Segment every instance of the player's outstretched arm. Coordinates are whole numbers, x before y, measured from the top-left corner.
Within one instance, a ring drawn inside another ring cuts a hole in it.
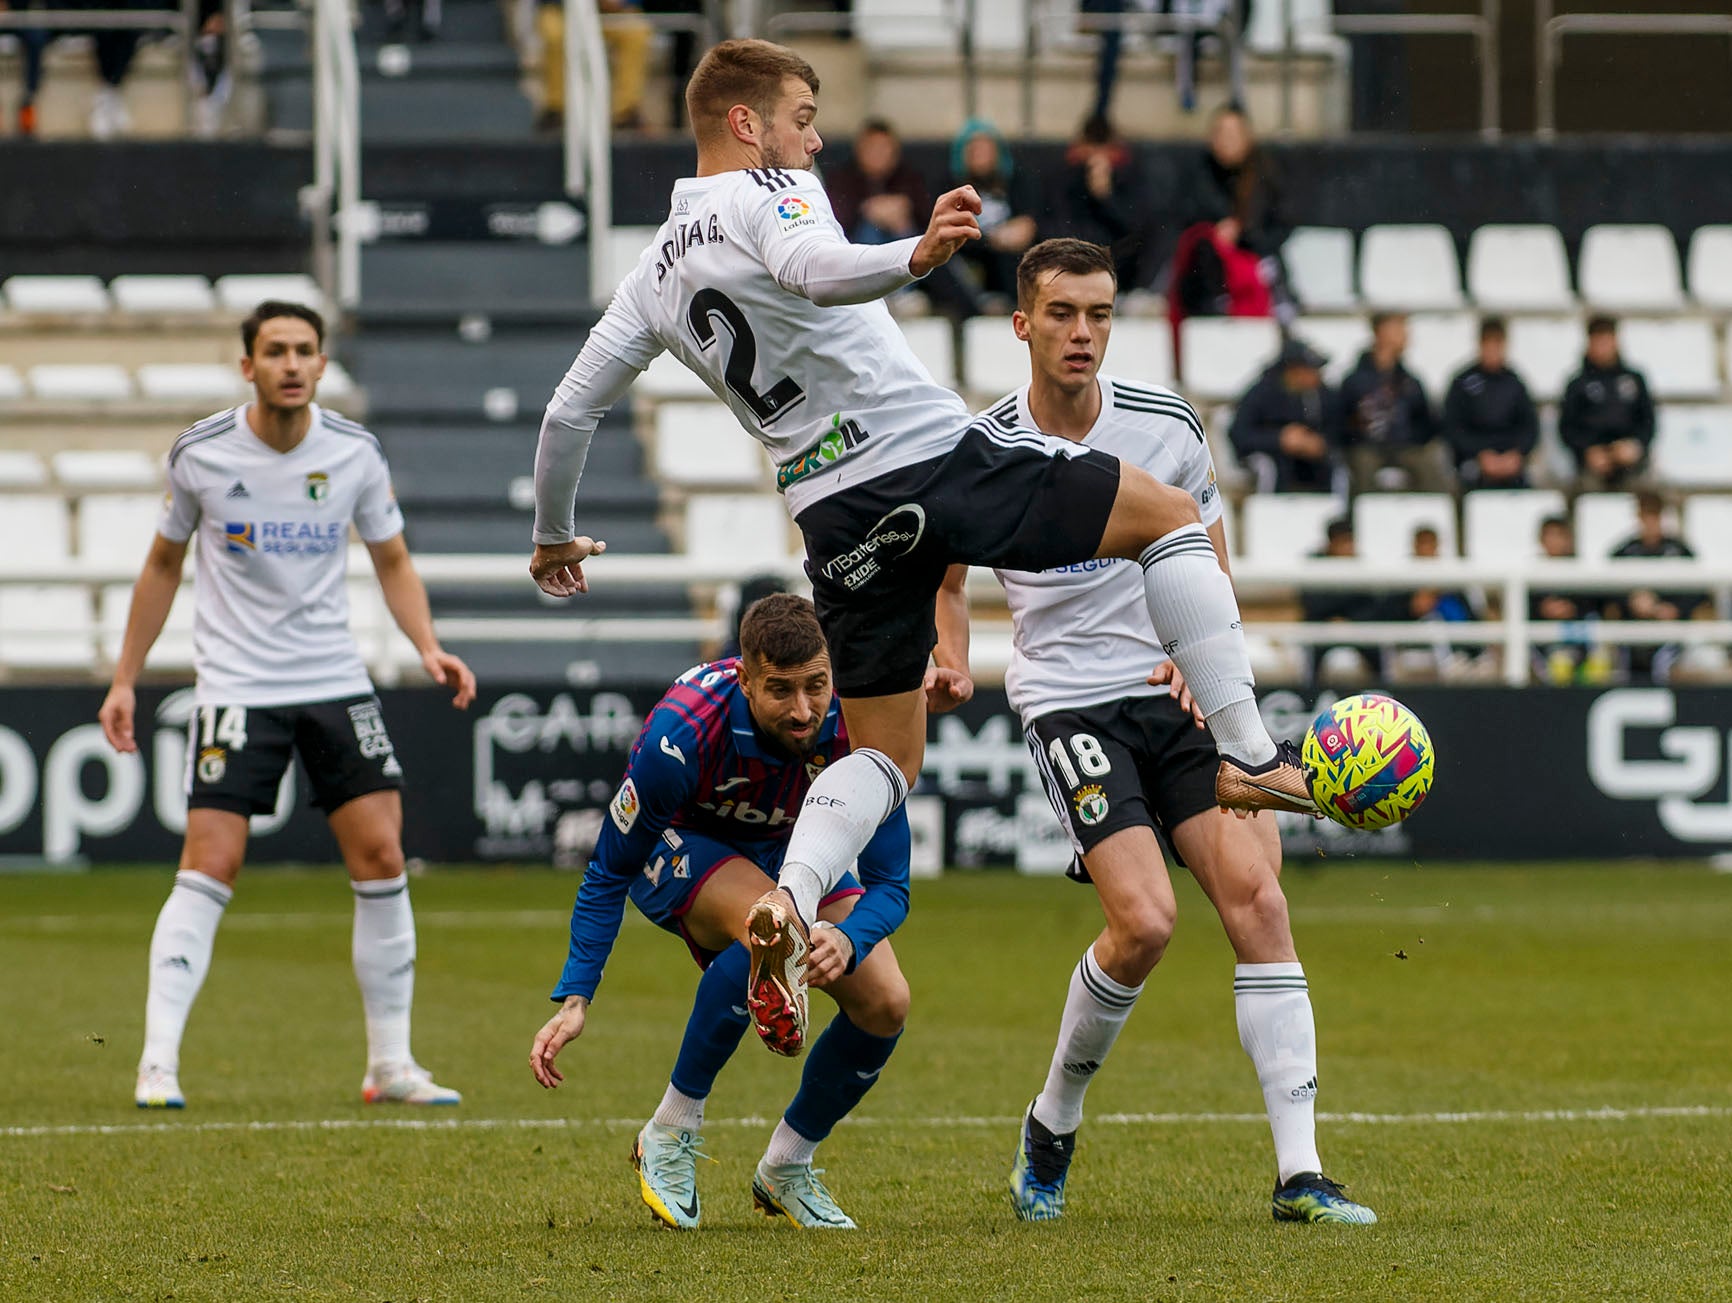
[[[414,567],[403,534],[367,545],[386,604],[398,626],[415,647],[427,672],[434,682],[453,691],[453,705],[459,709],[466,709],[476,697],[475,675],[460,658],[443,650],[435,632],[425,587]]]
[[[924,276],[947,261],[969,241],[981,238],[982,233],[977,219],[982,210],[982,204],[978,194],[972,186],[964,186],[943,194],[936,202],[927,231],[920,239],[910,263],[910,270],[917,277]]]
[[[138,750],[134,731],[135,709],[135,684],[151,647],[159,636],[179,588],[188,543],[177,542],[156,534],[134,590],[120,653],[109,692],[99,710],[99,722],[108,741],[118,752],[129,753]]]
[[[565,1045],[578,1038],[584,1029],[589,1000],[580,994],[567,997],[560,1009],[541,1029],[535,1037],[529,1057],[532,1073],[544,1088],[555,1089],[565,1078],[555,1065],[555,1059]]]
[[[942,714],[973,698],[974,685],[969,670],[969,608],[966,590],[967,565],[953,565],[948,569],[936,601],[935,618],[938,640],[933,653],[933,664],[927,671],[924,685],[928,714]]]

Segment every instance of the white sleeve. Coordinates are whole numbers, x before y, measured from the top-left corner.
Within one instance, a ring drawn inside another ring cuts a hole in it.
[[[765,265],[780,286],[823,307],[862,303],[880,299],[917,279],[908,268],[920,238],[915,237],[882,245],[851,245],[836,219],[822,184],[809,172],[790,173],[801,180],[792,188],[746,196],[740,201],[746,224]]]
[[[1184,438],[1188,452],[1181,462],[1181,486],[1198,501],[1201,522],[1206,528],[1222,518],[1223,506],[1210,451],[1204,433],[1204,426],[1194,410],[1186,403],[1187,417],[1181,422],[1185,427]]]
[[[380,543],[395,537],[404,530],[404,520],[392,486],[388,464],[381,449],[377,457],[368,463],[369,468],[355,507],[353,518],[357,531],[365,543]]]
[[[185,455],[176,460],[171,453],[166,473],[167,490],[157,531],[163,537],[175,543],[183,543],[190,539],[197,527],[202,515],[200,504],[192,479],[192,462]]]
[[[534,471],[536,507],[533,540],[537,544],[560,544],[574,538],[575,493],[593,435],[602,417],[663,348],[635,303],[633,280],[628,280],[618,291],[548,403],[540,431]]]

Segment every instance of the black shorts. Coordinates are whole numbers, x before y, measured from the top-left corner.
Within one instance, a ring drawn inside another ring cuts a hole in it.
[[[1079,859],[1112,834],[1130,827],[1153,827],[1171,850],[1170,832],[1192,816],[1218,808],[1214,788],[1220,761],[1212,739],[1170,695],[1130,697],[1117,702],[1049,713],[1032,721],[1026,736],[1048,795],[1079,857],[1070,875],[1087,881]]]
[[[402,788],[402,770],[385,727],[377,696],[366,696],[300,705],[253,707],[199,705],[189,721],[187,791],[189,808],[219,809],[245,815],[270,813],[275,810],[279,785],[294,754],[298,753],[312,792],[311,804],[329,813],[352,799],[372,792]]]
[[[829,646],[836,691],[845,696],[868,697],[906,692],[920,687],[935,642],[934,601],[948,567],[955,562],[1034,571],[1086,561],[1097,553],[1118,491],[1120,467],[1116,459],[1065,440],[975,422],[947,455],[881,475],[818,501],[799,515],[816,609]]]

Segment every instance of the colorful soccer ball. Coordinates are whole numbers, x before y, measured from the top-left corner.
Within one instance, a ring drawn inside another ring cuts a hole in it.
[[[1310,772],[1311,793],[1321,811],[1335,822],[1360,830],[1379,830],[1406,819],[1423,803],[1432,785],[1436,759],[1429,735],[1420,720],[1401,703],[1385,695],[1367,693],[1340,699],[1313,720],[1302,745],[1302,759]]]

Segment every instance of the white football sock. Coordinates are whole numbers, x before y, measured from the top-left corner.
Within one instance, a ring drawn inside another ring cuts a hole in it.
[[[770,1141],[763,1162],[769,1166],[780,1166],[809,1164],[814,1157],[818,1142],[809,1140],[799,1134],[784,1119],[779,1121]]]
[[[907,796],[907,784],[898,766],[885,755],[869,748],[859,748],[825,768],[810,788],[793,828],[777,883],[792,896],[801,917],[808,927],[816,921],[818,905],[850,868],[882,822],[892,814]]]
[[[1084,1098],[1089,1085],[1119,1035],[1143,987],[1126,987],[1106,974],[1095,959],[1091,945],[1073,971],[1056,1046],[1045,1085],[1033,1104],[1033,1116],[1057,1136],[1074,1132],[1082,1120]]]
[[[150,944],[145,1043],[140,1065],[154,1065],[177,1073],[179,1053],[186,1023],[210,965],[215,936],[234,889],[205,874],[191,870],[180,870],[158,917]]]
[[[1192,523],[1163,536],[1140,553],[1146,600],[1150,616],[1164,649],[1181,671],[1204,714],[1219,752],[1258,765],[1277,753],[1255,706],[1254,683],[1233,583],[1221,567],[1206,528]]]
[[[389,879],[351,882],[355,898],[352,950],[353,965],[362,996],[367,1032],[369,1066],[399,1066],[411,1062],[410,1029],[416,950],[416,936],[406,874]]]
[[[1301,1172],[1322,1172],[1315,1139],[1315,1099],[1317,1083],[1315,1023],[1302,966],[1297,962],[1236,965],[1234,987],[1236,1013],[1241,1042],[1257,1071],[1274,1140],[1280,1183]]]
[[[685,1095],[670,1083],[654,1115],[654,1120],[657,1124],[679,1130],[698,1131],[702,1126],[705,1101]]]

